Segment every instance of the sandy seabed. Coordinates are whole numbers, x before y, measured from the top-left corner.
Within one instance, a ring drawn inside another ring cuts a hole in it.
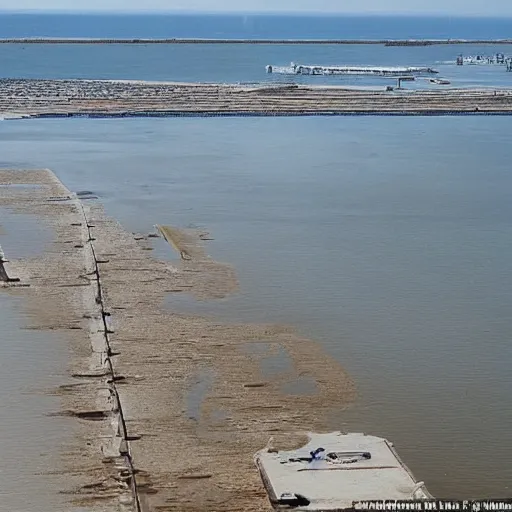
[[[152,243],[159,233],[136,234],[128,232],[115,220],[107,216],[98,200],[84,200],[69,191],[50,170],[0,170],[0,207],[16,213],[34,215],[53,230],[54,239],[43,257],[19,259],[4,246],[9,261],[5,266],[10,277],[21,278],[19,283],[2,283],[3,292],[22,296],[32,319],[29,328],[62,331],[72,348],[73,358],[69,363],[69,383],[54,391],[62,398],[61,414],[77,418],[77,436],[71,445],[63,447],[60,472],[69,476],[69,487],[59,491],[68,494],[70,503],[95,511],[127,510],[156,511],[266,511],[271,508],[252,457],[272,439],[275,446],[285,448],[301,445],[307,432],[337,429],[329,421],[332,411],[342,409],[355,399],[354,385],[340,364],[327,355],[319,344],[298,335],[290,326],[222,323],[212,318],[173,312],[165,303],[169,294],[186,293],[201,301],[222,298],[238,292],[236,270],[207,256],[206,234],[164,226],[167,219],[155,219],[164,235],[181,256],[176,264],[152,258]],[[264,359],[283,356],[291,361],[286,370],[270,374],[263,371]],[[308,391],[301,389],[303,381],[308,383]]]

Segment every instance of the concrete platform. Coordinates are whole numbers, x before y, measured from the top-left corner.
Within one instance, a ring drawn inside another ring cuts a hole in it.
[[[344,434],[336,432],[328,434],[309,434],[310,440],[305,447],[292,451],[276,451],[268,447],[256,454],[255,461],[272,504],[276,510],[290,509],[313,511],[329,511],[351,509],[354,502],[365,500],[409,500],[428,499],[432,497],[425,488],[423,482],[417,482],[410,471],[401,460],[390,442],[385,439],[358,433]],[[311,454],[316,451],[314,458]]]

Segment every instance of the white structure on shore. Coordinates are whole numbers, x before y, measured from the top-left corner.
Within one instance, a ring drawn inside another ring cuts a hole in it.
[[[429,67],[387,67],[357,66],[324,66],[302,65],[291,63],[290,66],[277,66],[267,65],[266,68],[267,73],[306,75],[357,75],[393,77],[437,74],[437,71]]]

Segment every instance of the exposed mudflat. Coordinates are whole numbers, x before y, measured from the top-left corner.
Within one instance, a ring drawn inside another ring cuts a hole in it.
[[[164,83],[90,80],[56,80],[0,79],[0,115],[7,117],[31,116],[36,117],[89,115],[93,116],[236,115],[297,115],[328,114],[332,115],[395,114],[429,114],[512,113],[512,91],[508,89],[452,89],[421,91],[375,91],[346,89],[339,87],[276,85],[254,87],[213,84]]]
[[[269,505],[252,456],[273,438],[276,446],[291,447],[302,443],[304,431],[330,429],[330,412],[348,404],[354,399],[354,386],[344,370],[313,341],[299,337],[290,327],[274,325],[224,324],[212,318],[177,314],[164,308],[165,298],[172,293],[189,293],[200,299],[220,298],[237,291],[236,272],[227,264],[215,262],[208,257],[205,233],[184,232],[164,225],[167,219],[155,219],[183,257],[175,265],[152,258],[150,249],[155,232],[144,235],[128,233],[113,219],[107,217],[98,202],[77,200],[50,171],[4,171],[0,172],[0,199],[0,205],[20,214],[35,214],[53,228],[56,238],[44,257],[19,259],[12,253],[5,269],[10,277],[20,277],[20,283],[1,283],[5,291],[23,297],[33,319],[32,329],[51,329],[63,333],[73,349],[69,383],[56,391],[62,398],[62,415],[75,417],[80,429],[73,446],[65,446],[59,471],[69,476],[69,487],[60,491],[69,494],[70,502],[96,510],[189,511],[268,511]],[[262,362],[270,356],[284,354],[291,363],[281,372],[265,373]],[[22,188],[20,184],[41,185],[34,189]],[[303,381],[310,383],[306,392],[300,388]]]

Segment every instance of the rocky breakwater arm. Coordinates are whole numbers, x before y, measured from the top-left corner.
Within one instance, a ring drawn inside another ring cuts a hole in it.
[[[139,44],[143,45],[154,44],[228,44],[291,45],[368,45],[407,46],[450,45],[489,44],[512,44],[512,39],[382,39],[273,39],[193,38],[67,38],[32,37],[27,38],[0,38],[0,44],[81,44],[85,45],[100,44]]]
[[[448,89],[436,91],[370,91],[344,89],[340,87],[304,86],[273,86],[248,87],[232,85],[83,80],[42,80],[4,79],[0,82],[0,115],[4,117],[15,116],[43,117],[98,116],[167,116],[194,115],[350,115],[367,114],[412,115],[476,113],[507,114],[512,112],[512,89],[491,90],[487,89]]]

